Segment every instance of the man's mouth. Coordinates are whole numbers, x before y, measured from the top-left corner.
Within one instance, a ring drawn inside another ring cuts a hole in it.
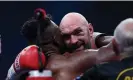
[[[81,46],[74,51],[77,51],[84,50],[84,46]]]
[[[78,43],[80,44],[72,45],[70,46],[72,47],[68,47],[69,51],[71,52],[80,51],[85,49],[84,46],[84,44],[82,43]]]

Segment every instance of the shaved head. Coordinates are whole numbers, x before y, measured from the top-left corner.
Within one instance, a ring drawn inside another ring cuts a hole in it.
[[[73,12],[66,14],[62,19],[60,24],[60,28],[61,30],[65,28],[71,27],[71,25],[76,25],[74,24],[82,25],[86,25],[87,27],[88,23],[88,22],[84,16],[79,13]]]
[[[91,24],[89,23],[88,22],[84,16],[79,13],[73,12],[66,14],[62,19],[59,27],[63,36],[64,36],[64,40],[67,46],[74,50],[74,49],[78,48],[82,46],[82,49],[85,44],[90,44],[90,36],[92,36],[93,32],[93,28]],[[73,45],[73,49],[72,47]]]
[[[114,36],[116,41],[120,46],[120,49],[125,52],[133,52],[133,18],[129,18],[127,19],[126,19],[120,22],[120,23],[116,28],[114,32]]]

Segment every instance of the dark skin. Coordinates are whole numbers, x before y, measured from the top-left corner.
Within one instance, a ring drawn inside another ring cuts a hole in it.
[[[89,68],[93,66],[95,64],[102,63],[100,62],[110,61],[112,57],[116,56],[116,52],[115,54],[112,43],[112,41],[109,45],[102,47],[96,50],[92,50],[88,49],[89,50],[79,51],[74,53],[68,56],[65,56],[58,54],[51,55],[48,60],[48,64],[47,64],[46,68],[52,70],[54,78],[57,80],[72,80],[76,77],[80,75]]]
[[[108,43],[112,41],[113,37],[114,36],[102,36],[98,38],[97,43],[96,43],[98,47],[101,47],[108,44]]]

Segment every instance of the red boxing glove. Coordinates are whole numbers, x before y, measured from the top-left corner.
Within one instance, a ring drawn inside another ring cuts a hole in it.
[[[12,65],[8,71],[7,77],[6,80],[16,80],[16,77],[25,73],[31,70],[38,70],[39,69],[39,65],[38,56],[39,56],[38,51],[38,47],[36,45],[33,45],[29,46],[24,49],[20,52],[16,58],[14,63]],[[41,59],[43,63],[44,66],[46,63],[46,58],[44,54],[42,52],[41,57]]]
[[[39,70],[32,70],[34,71],[30,71],[29,74],[29,75],[26,80],[54,80],[52,76],[52,72],[49,70],[45,70],[42,72],[37,71]]]
[[[30,45],[32,46],[29,46],[24,49],[20,52],[15,60],[15,61],[13,65],[14,68],[16,72],[24,69],[31,69],[38,70],[39,68],[39,60],[38,62],[39,58],[38,60],[39,53],[38,55],[38,47],[34,45]],[[41,55],[41,59],[43,63],[44,66],[46,62],[46,60],[45,55],[42,53]]]

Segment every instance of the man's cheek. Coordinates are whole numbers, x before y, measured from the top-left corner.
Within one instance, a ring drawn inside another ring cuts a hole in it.
[[[83,44],[87,41],[85,37],[81,37],[79,40],[80,43]]]

